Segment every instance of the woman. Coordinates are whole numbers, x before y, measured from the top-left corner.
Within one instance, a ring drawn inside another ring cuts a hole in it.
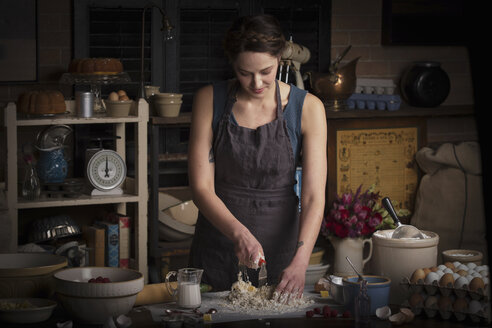
[[[275,77],[285,42],[278,20],[269,15],[257,15],[239,18],[228,31],[223,45],[237,79],[206,86],[197,92],[194,99],[189,147],[189,178],[194,200],[200,211],[191,251],[191,266],[204,268],[203,282],[210,284],[216,290],[228,290],[237,279],[238,263],[257,269],[259,257],[264,256],[268,273],[268,284],[275,285],[281,296],[302,296],[306,270],[313,247],[318,235],[323,214],[326,177],[326,121],[324,107],[319,99],[305,91],[279,81]],[[296,166],[300,157],[301,145],[303,166],[301,212],[299,216],[297,197],[294,191]],[[258,270],[248,269],[248,276],[254,284],[257,280]]]

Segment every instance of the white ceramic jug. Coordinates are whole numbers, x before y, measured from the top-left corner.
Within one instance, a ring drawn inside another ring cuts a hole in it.
[[[345,277],[343,276],[355,275],[356,273],[347,261],[346,258],[348,256],[359,273],[363,273],[364,266],[370,259],[372,255],[372,239],[354,238],[343,238],[331,237],[330,240],[335,250],[334,267],[333,275]],[[363,257],[363,253],[365,244],[369,244],[369,252],[366,258]]]

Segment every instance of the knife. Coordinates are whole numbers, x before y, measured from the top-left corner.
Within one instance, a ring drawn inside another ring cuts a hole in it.
[[[258,287],[262,287],[262,286],[266,285],[267,281],[267,275],[266,262],[264,259],[260,259],[258,264],[260,265],[260,268],[258,280]]]

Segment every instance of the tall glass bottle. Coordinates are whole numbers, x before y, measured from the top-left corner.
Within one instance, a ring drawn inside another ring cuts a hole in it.
[[[370,323],[371,305],[369,296],[367,290],[367,280],[361,280],[360,283],[359,292],[355,299],[355,327],[369,327]]]
[[[24,181],[22,187],[22,197],[27,200],[35,200],[40,197],[41,189],[40,182],[31,156],[26,156],[25,160],[27,164],[25,176]]]

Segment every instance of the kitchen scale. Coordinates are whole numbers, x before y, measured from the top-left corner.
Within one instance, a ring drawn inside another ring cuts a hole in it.
[[[126,164],[122,157],[115,150],[105,149],[102,146],[102,141],[109,138],[97,138],[100,144],[99,148],[89,149],[86,150],[86,162],[85,167],[86,177],[92,189],[91,196],[114,195],[123,195],[123,190],[120,186],[123,182],[125,180],[127,171]]]

